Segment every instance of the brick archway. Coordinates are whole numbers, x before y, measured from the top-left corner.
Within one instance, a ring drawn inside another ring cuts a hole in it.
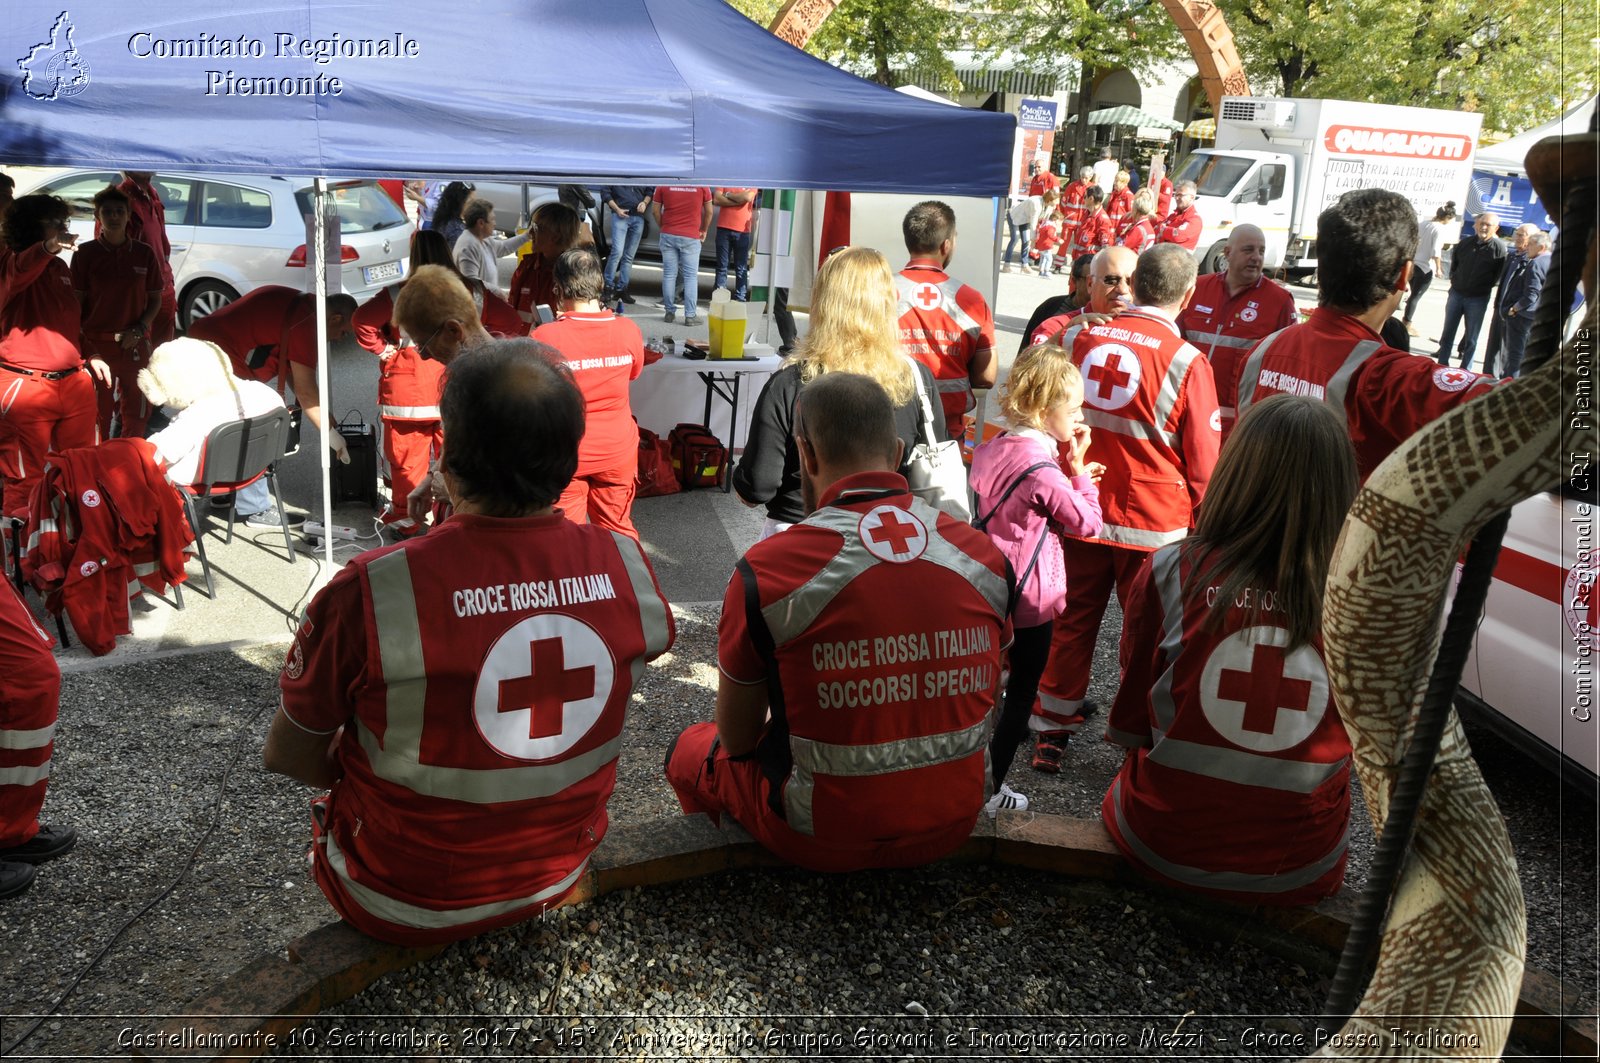
[[[1204,89],[1215,113],[1219,113],[1222,95],[1249,95],[1249,87],[1229,28],[1221,11],[1208,0],[1162,0],[1163,5],[1182,33],[1197,64]],[[838,0],[786,0],[769,27],[773,35],[801,48],[837,6]]]

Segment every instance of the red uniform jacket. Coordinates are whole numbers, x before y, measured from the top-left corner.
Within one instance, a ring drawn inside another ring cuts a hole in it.
[[[1154,223],[1148,218],[1141,218],[1123,230],[1117,242],[1122,246],[1127,247],[1138,254],[1152,246],[1157,242],[1157,238]]]
[[[1104,208],[1109,216],[1115,231],[1120,232],[1122,228],[1122,222],[1132,208],[1134,193],[1125,187],[1119,190],[1114,190],[1108,193],[1104,204]]]
[[[164,205],[153,182],[147,186],[141,186],[131,178],[127,178],[118,187],[130,198],[130,216],[127,232],[130,237],[142,241],[153,249],[160,266],[164,293],[162,306],[169,311],[175,310],[175,283],[170,262],[171,248],[165,224]]]
[[[1086,216],[1079,228],[1077,235],[1077,245],[1073,252],[1073,257],[1095,253],[1112,243],[1114,232],[1110,216],[1102,208]]]
[[[46,250],[42,242],[19,253],[0,245],[0,362],[40,372],[54,372],[83,365],[79,350],[80,328],[80,308],[73,291],[71,272],[66,263]]]
[[[1237,410],[1241,419],[1251,403],[1276,393],[1311,395],[1345,410],[1361,478],[1365,479],[1401,442],[1436,417],[1484,393],[1499,381],[1461,368],[1443,367],[1430,359],[1384,346],[1379,335],[1357,318],[1325,306],[1314,311],[1310,320],[1267,337],[1247,356],[1239,378]]]
[[[751,548],[728,586],[720,625],[719,664],[727,679],[743,684],[766,683],[774,695],[772,719],[756,751],[768,783],[767,801],[796,834],[830,850],[869,851],[883,843],[947,839],[952,850],[966,839],[985,799],[987,734],[1003,649],[1009,641],[1009,579],[1003,558],[983,534],[916,500],[893,473],[865,473],[836,482],[807,520]],[[759,651],[747,606],[752,589],[759,603],[758,624],[771,639],[771,659]]]
[[[1075,180],[1064,187],[1060,203],[1060,208],[1063,216],[1062,237],[1062,247],[1071,249],[1085,212],[1085,198],[1088,185],[1080,180]]]
[[[1175,324],[1159,310],[1134,307],[1104,325],[1071,327],[1062,337],[1084,377],[1084,415],[1094,434],[1088,457],[1107,466],[1099,487],[1104,523],[1099,535],[1089,540],[1146,551],[1183,538],[1191,527],[1220,449],[1220,420],[1210,365],[1193,346],[1183,340]]]
[[[526,325],[535,322],[535,307],[541,304],[549,305],[553,309],[557,303],[553,286],[553,262],[548,262],[541,253],[535,252],[521,257],[510,281],[510,304]]]
[[[285,662],[280,682],[285,714],[306,731],[331,734],[344,726],[336,754],[342,776],[327,798],[325,821],[315,827],[314,874],[340,915],[367,934],[405,944],[450,941],[537,916],[577,886],[607,828],[606,803],[613,790],[626,710],[645,662],[666,651],[675,636],[671,612],[636,541],[558,516],[499,519],[457,514],[420,539],[366,553],[349,562],[313,600]]]
[[[1238,376],[1245,354],[1266,336],[1296,323],[1299,317],[1292,294],[1282,286],[1264,277],[1235,295],[1231,295],[1225,272],[1198,276],[1194,297],[1177,319],[1186,339],[1208,357],[1212,364],[1222,415],[1224,440],[1231,431],[1234,421]]]
[[[255,289],[241,298],[194,322],[187,330],[187,336],[215,343],[229,355],[236,376],[277,385],[281,378],[287,378],[289,363],[316,366],[316,296],[287,287],[271,285]],[[259,348],[265,349],[265,357],[254,368],[250,365],[252,354]]]
[[[58,614],[63,606],[85,645],[98,656],[110,652],[117,637],[130,632],[128,600],[145,586],[159,593],[185,579],[185,551],[194,540],[177,489],[169,483],[156,460],[154,448],[144,439],[116,438],[95,447],[76,448],[51,455],[31,498],[23,569],[26,577],[47,596],[47,607]]]
[[[1288,633],[1273,605],[1272,588],[1250,587],[1225,611],[1223,625],[1213,632],[1205,628],[1222,574],[1199,581],[1184,544],[1173,544],[1154,553],[1132,586],[1121,649],[1122,679],[1108,719],[1107,739],[1133,750],[1103,800],[1102,815],[1113,840],[1132,863],[1164,881],[1247,903],[1305,905],[1337,892],[1343,877],[1348,839],[1350,743],[1335,709],[1319,642],[1287,650]],[[1171,616],[1167,602],[1182,604]]]
[[[0,847],[9,848],[29,842],[41,829],[37,816],[45,798],[53,750],[53,736],[58,713],[61,674],[51,651],[55,640],[41,628],[7,578],[0,590],[0,780],[0,823]]]
[[[993,351],[996,333],[990,309],[980,292],[951,278],[938,263],[925,259],[914,259],[895,277],[899,298],[899,322],[901,342],[905,352],[931,369],[944,407],[950,439],[960,439],[963,429],[963,414],[975,405],[970,379],[970,365],[980,356]]]
[[[1203,228],[1203,221],[1193,205],[1183,211],[1169,215],[1162,224],[1158,237],[1158,242],[1167,243],[1175,243],[1192,251],[1197,245]]]

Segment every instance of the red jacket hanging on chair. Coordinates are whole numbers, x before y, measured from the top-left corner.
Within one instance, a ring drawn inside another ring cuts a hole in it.
[[[151,445],[144,439],[119,438],[95,447],[77,448],[49,455],[44,473],[31,498],[22,568],[25,577],[46,596],[46,607],[57,616],[64,608],[84,644],[97,656],[110,652],[118,636],[130,632],[128,599],[146,587],[160,593],[185,579],[185,553],[193,538],[177,492],[163,474]]]

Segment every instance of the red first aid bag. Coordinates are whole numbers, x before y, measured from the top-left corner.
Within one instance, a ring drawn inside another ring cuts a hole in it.
[[[639,428],[638,460],[636,482],[636,497],[650,497],[678,493],[681,488],[674,470],[668,443],[647,429]]]
[[[680,484],[686,489],[700,487],[719,486],[727,473],[728,457],[726,448],[705,426],[691,423],[680,423],[669,434],[668,441],[672,465]]]

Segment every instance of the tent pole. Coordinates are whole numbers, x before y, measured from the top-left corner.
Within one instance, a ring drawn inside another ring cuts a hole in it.
[[[313,249],[314,289],[316,296],[315,332],[316,338],[318,388],[321,399],[322,423],[319,432],[324,533],[322,539],[324,558],[328,565],[327,574],[331,576],[333,567],[330,429],[332,408],[326,307],[328,295],[326,277],[327,250],[325,236],[327,183],[325,177],[317,176],[314,180],[314,230]]]

